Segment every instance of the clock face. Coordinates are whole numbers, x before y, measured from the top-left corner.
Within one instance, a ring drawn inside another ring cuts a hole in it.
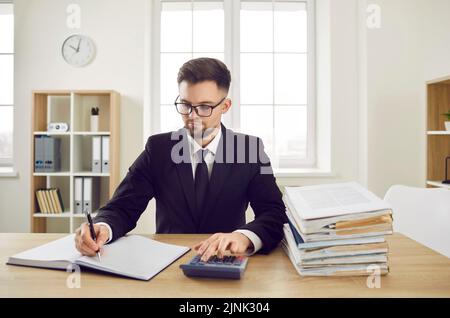
[[[62,46],[62,55],[65,61],[71,65],[79,67],[84,66],[90,63],[93,59],[95,55],[95,47],[93,41],[89,37],[82,35],[77,34],[69,37],[65,40]]]

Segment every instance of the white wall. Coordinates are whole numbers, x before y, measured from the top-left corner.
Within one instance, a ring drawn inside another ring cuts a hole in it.
[[[425,187],[426,171],[426,98],[425,81],[450,74],[450,20],[448,16],[450,9],[450,0],[378,0],[366,2],[379,4],[381,11],[381,29],[366,30],[367,42],[367,94],[368,116],[368,188],[383,196],[390,185],[399,184],[421,187]]]
[[[118,0],[78,0],[82,10],[80,31],[68,30],[65,22],[67,1],[45,0],[15,0],[15,106],[14,157],[19,178],[0,178],[0,232],[26,232],[30,230],[30,199],[31,117],[30,110],[32,90],[41,89],[113,89],[121,93],[121,135],[120,171],[123,177],[142,147],[142,112],[144,43],[143,39],[144,19],[144,0],[134,0],[130,2]],[[79,32],[90,36],[95,42],[97,49],[97,56],[92,64],[83,68],[74,68],[66,64],[61,57],[61,44],[68,35]]]

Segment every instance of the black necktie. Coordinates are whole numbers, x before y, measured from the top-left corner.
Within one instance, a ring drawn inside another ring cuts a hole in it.
[[[201,150],[196,151],[197,164],[195,172],[195,186],[196,204],[197,212],[199,215],[203,213],[204,204],[207,194],[209,179],[207,166],[204,159],[208,151],[209,150]]]

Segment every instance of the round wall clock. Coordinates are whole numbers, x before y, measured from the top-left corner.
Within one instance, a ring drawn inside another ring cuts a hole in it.
[[[76,34],[70,36],[63,42],[61,51],[64,59],[67,63],[73,66],[80,67],[87,65],[92,62],[95,56],[95,46],[93,41],[88,37],[80,34]]]

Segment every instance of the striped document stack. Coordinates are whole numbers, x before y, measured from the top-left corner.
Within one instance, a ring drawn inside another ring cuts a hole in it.
[[[388,203],[382,200],[356,182],[300,187],[286,187],[283,199],[285,203],[289,223],[284,225],[284,238],[282,242],[282,246],[300,275],[305,276],[356,276],[378,274],[383,275],[389,273],[388,260],[388,246],[384,236],[392,234],[392,210]]]

